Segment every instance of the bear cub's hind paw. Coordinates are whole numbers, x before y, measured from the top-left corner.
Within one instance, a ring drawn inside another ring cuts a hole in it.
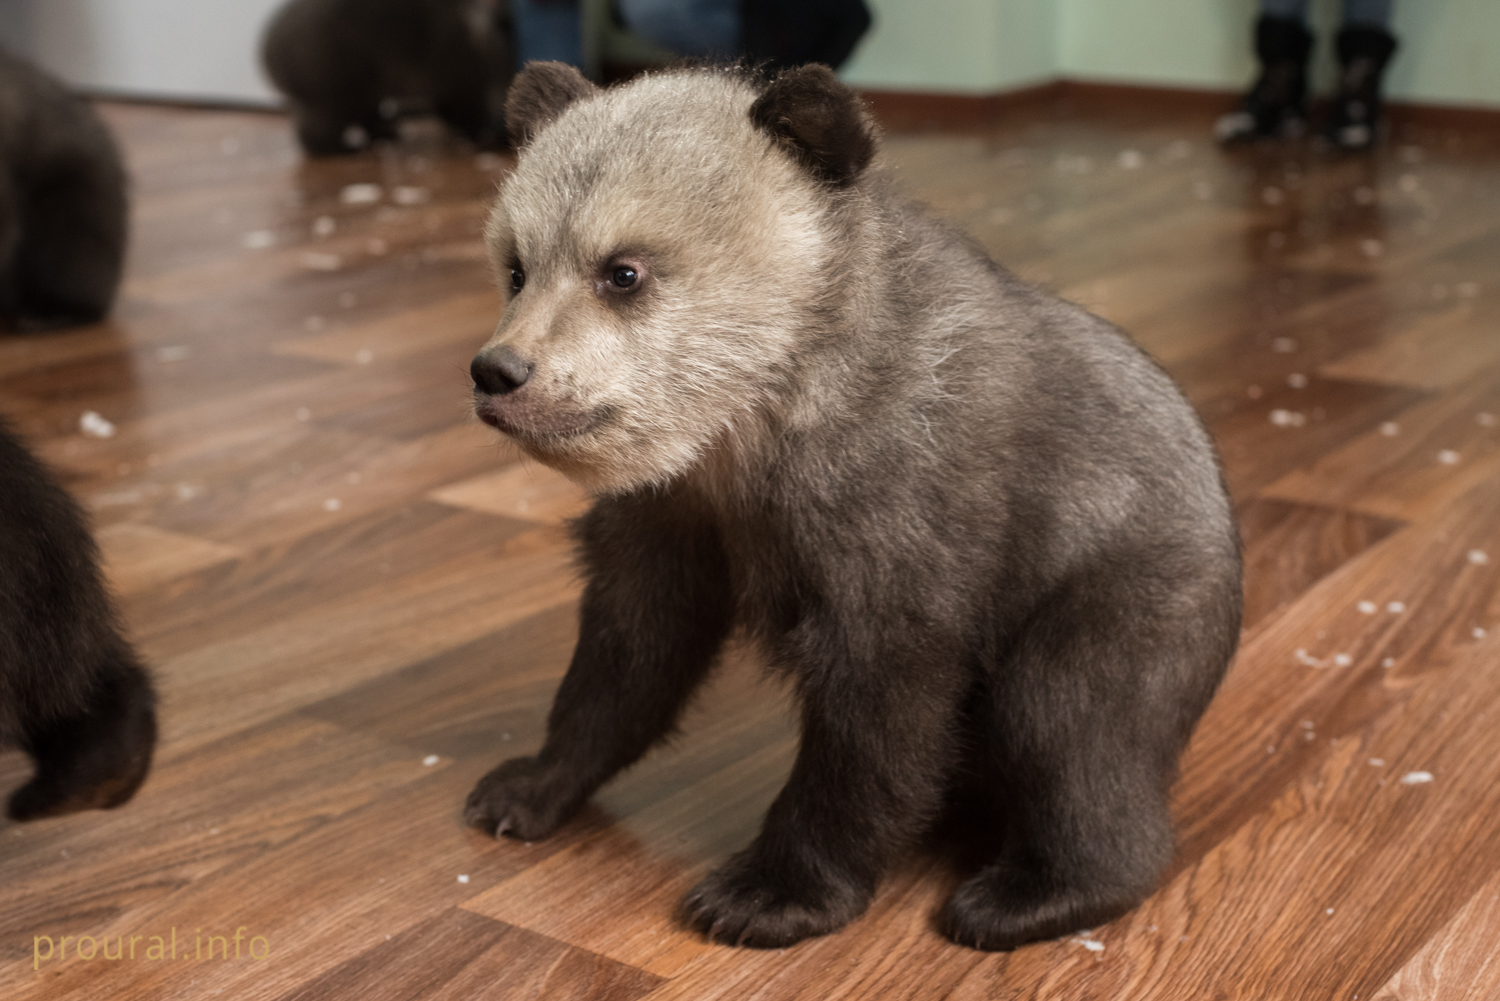
[[[862,913],[868,902],[868,893],[849,887],[819,887],[815,878],[768,866],[756,860],[753,846],[709,874],[684,899],[680,913],[687,924],[713,940],[727,944],[778,949],[806,938],[834,932]]]
[[[570,793],[558,767],[545,764],[535,757],[509,759],[481,778],[467,798],[464,815],[465,823],[497,837],[504,835],[527,841],[538,840],[552,833],[575,813],[582,804],[582,798]]]
[[[1056,889],[1044,890],[1002,865],[987,868],[959,886],[938,917],[941,932],[958,944],[986,951],[1008,951],[1031,942],[1053,939],[1105,924],[1135,907],[1147,893]]]

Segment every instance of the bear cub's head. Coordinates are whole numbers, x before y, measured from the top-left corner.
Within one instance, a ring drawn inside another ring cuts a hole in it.
[[[876,131],[859,98],[821,65],[788,70],[769,83],[736,69],[672,70],[602,91],[563,63],[533,63],[512,84],[505,115],[520,157],[489,218],[485,241],[506,303],[497,330],[471,366],[479,418],[516,439],[531,456],[560,470],[596,494],[674,480],[719,449],[751,448],[798,378],[799,354],[829,333],[851,213],[862,201],[860,181],[876,150]]]

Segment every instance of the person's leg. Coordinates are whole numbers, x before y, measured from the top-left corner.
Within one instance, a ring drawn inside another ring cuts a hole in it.
[[[1306,130],[1307,61],[1312,47],[1312,37],[1304,23],[1308,0],[1262,0],[1262,13],[1255,27],[1255,51],[1262,68],[1259,77],[1236,111],[1221,117],[1215,126],[1215,136],[1225,144],[1267,137],[1295,138]]]
[[[1352,150],[1366,149],[1374,145],[1378,137],[1381,108],[1381,78],[1385,67],[1396,50],[1397,42],[1388,30],[1392,0],[1344,0],[1343,25],[1335,41],[1341,70],[1326,132],[1328,140],[1336,146]]]

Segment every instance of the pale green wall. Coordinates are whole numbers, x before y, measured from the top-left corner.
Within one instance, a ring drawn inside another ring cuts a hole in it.
[[[1057,73],[1057,4],[1051,0],[866,0],[875,17],[875,26],[843,70],[844,78],[855,85],[876,89],[970,93],[989,93],[1051,80]]]
[[[876,26],[844,71],[850,82],[870,88],[978,93],[1008,89],[1060,76],[1075,79],[1226,89],[1241,89],[1255,72],[1250,50],[1250,28],[1257,6],[1254,0],[868,0],[876,16]],[[1445,104],[1500,106],[1500,0],[1396,0],[1395,31],[1403,43],[1388,77],[1388,91],[1394,98]],[[1331,24],[1337,17],[1338,0],[1314,0],[1314,22],[1320,26],[1319,77],[1325,84],[1330,74]]]

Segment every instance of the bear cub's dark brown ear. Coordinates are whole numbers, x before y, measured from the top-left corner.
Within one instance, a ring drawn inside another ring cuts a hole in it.
[[[599,88],[587,80],[572,65],[549,61],[529,63],[513,80],[508,91],[505,106],[506,126],[514,146],[518,149],[528,144],[541,129],[560,115],[569,104],[599,92]]]
[[[850,185],[871,161],[876,149],[876,128],[862,100],[824,65],[811,64],[782,71],[753,105],[749,115],[755,125],[783,143],[816,178],[837,186]]]

